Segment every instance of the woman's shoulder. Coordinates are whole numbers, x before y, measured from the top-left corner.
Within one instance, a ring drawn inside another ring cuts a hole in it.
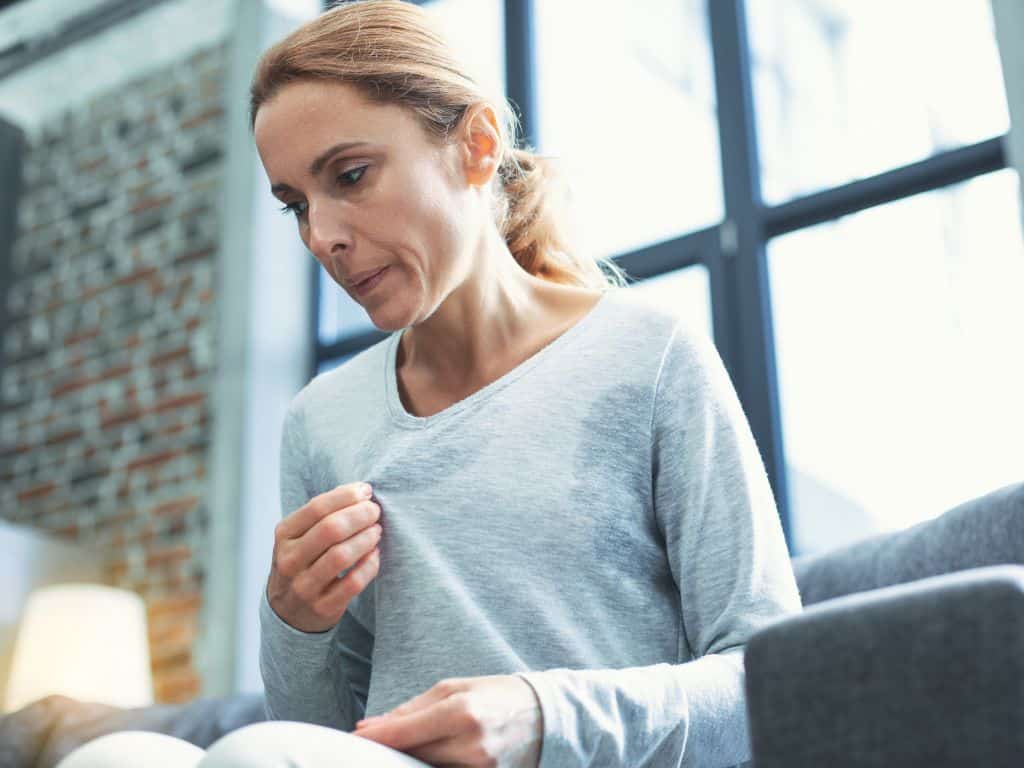
[[[327,366],[306,383],[294,397],[292,401],[292,408],[316,410],[316,406],[342,398],[350,404],[361,393],[372,391],[374,384],[379,384],[382,376],[384,357],[387,353],[393,335],[389,335],[380,341],[356,353],[338,364]]]
[[[689,332],[687,327],[691,325],[684,307],[674,308],[661,301],[655,301],[641,291],[628,287],[610,288],[609,293],[604,300],[608,302],[610,311],[606,314],[610,325],[623,331],[632,337],[634,343],[643,342],[651,346],[662,349],[672,340],[673,336],[681,334],[685,335]]]

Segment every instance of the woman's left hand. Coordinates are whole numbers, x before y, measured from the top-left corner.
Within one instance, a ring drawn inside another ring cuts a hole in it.
[[[521,678],[514,675],[494,675],[478,677],[451,678],[440,681],[430,689],[384,714],[359,721],[354,734],[394,748],[435,766],[514,768],[538,768],[543,731],[542,710],[532,687]]]

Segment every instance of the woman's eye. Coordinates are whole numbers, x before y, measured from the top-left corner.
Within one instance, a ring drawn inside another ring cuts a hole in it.
[[[352,169],[338,176],[343,186],[355,186],[360,181],[368,166],[362,166]],[[291,213],[297,218],[301,218],[305,212],[304,204],[300,203],[288,203],[280,209],[282,213],[286,214]]]
[[[302,204],[290,203],[282,207],[280,211],[285,214],[291,213],[295,215],[296,218],[300,218],[304,212],[298,208]]]
[[[344,180],[344,183],[348,186],[352,186],[358,183],[360,180],[367,167],[368,166],[359,166],[361,167],[354,168],[340,175],[338,180]],[[351,174],[359,173],[355,178],[351,178]]]

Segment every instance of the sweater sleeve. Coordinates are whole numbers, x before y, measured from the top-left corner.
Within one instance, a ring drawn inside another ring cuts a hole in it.
[[[533,688],[541,704],[544,732],[539,768],[696,766],[720,768],[750,761],[744,682],[744,647],[750,637],[766,625],[803,609],[767,474],[735,390],[711,339],[689,329],[679,320],[663,355],[652,398],[651,463],[654,511],[680,597],[681,626],[666,629],[680,635],[681,652],[689,661],[619,669],[556,669],[519,673]]]
[[[308,722],[350,731],[354,729],[356,721],[365,715],[370,675],[373,635],[357,617],[361,601],[366,591],[356,596],[339,622],[333,629],[320,633],[307,633],[294,628],[279,617],[270,605],[264,585],[260,603],[260,668],[265,690],[265,710],[268,719]],[[307,503],[314,494],[308,480],[309,468],[302,414],[294,400],[286,413],[281,441],[280,471],[282,518]]]

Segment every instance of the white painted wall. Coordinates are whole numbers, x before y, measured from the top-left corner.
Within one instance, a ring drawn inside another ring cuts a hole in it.
[[[229,462],[241,459],[240,495],[241,519],[236,541],[222,541],[222,552],[240,552],[236,592],[237,637],[234,643],[234,689],[242,692],[263,691],[258,665],[259,645],[258,604],[269,574],[275,525],[281,518],[279,479],[279,450],[284,413],[292,397],[305,383],[311,353],[312,331],[310,323],[312,257],[302,244],[292,219],[279,213],[280,202],[269,193],[269,182],[256,153],[245,115],[247,100],[238,98],[234,105],[241,114],[231,117],[230,151],[238,151],[239,157],[230,159],[229,183],[238,189],[225,204],[241,201],[236,224],[225,218],[221,307],[225,313],[237,312],[219,337],[239,346],[233,350],[222,349],[225,376],[238,378],[224,388],[224,401],[218,400],[218,408],[234,409],[236,392],[244,406],[243,429],[238,453],[216,457],[217,472],[228,471]],[[243,2],[237,21],[239,73],[247,89],[258,54],[319,11],[316,3],[267,3]],[[233,245],[230,238],[248,232],[250,243]],[[243,83],[231,83],[231,93]]]

